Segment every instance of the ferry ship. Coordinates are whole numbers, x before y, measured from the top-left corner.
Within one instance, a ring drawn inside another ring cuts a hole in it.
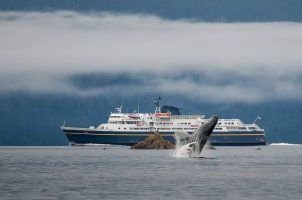
[[[156,132],[160,134],[164,139],[175,143],[175,140],[173,136],[176,131],[184,131],[190,134],[194,132],[198,127],[204,124],[207,120],[204,115],[184,115],[179,112],[179,109],[173,106],[166,106],[160,107],[160,103],[161,97],[159,96],[155,102],[155,113],[140,113],[139,111],[131,113],[122,113],[122,106],[114,109],[116,110],[109,115],[108,122],[101,124],[96,127],[92,126],[88,128],[68,127],[64,125],[61,128],[69,140],[70,145],[102,144],[125,145],[133,145],[143,140],[148,136]],[[265,131],[258,126],[255,122],[261,117],[258,117],[252,124],[245,124],[239,119],[220,119],[209,139],[211,145],[237,146],[256,145],[266,145]]]

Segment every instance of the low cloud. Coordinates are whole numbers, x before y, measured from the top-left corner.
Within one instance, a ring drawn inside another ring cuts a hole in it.
[[[275,99],[282,100],[302,98],[301,88],[302,84],[302,23],[283,22],[263,23],[208,23],[197,21],[175,21],[165,20],[154,16],[134,15],[115,15],[108,13],[96,13],[86,14],[73,12],[61,11],[59,12],[0,12],[0,92],[4,93],[18,91],[91,95],[119,93],[133,95],[154,92],[162,92],[182,95],[207,101],[232,101],[255,102]],[[70,80],[83,74],[99,74],[110,77],[115,74],[128,74],[132,80],[129,84],[105,84],[101,82],[90,87],[81,87]]]

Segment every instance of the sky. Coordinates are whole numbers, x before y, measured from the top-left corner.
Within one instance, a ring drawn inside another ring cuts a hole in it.
[[[183,114],[217,114],[223,118],[238,118],[247,123],[251,122],[259,115],[263,120],[256,122],[265,129],[268,142],[282,142],[301,143],[302,83],[302,26],[302,5],[300,0],[194,0],[190,1],[182,0],[96,0],[42,0],[10,0],[0,2],[0,145],[66,145],[68,141],[59,128],[64,120],[70,126],[88,127],[107,121],[109,113],[118,105],[123,104],[126,111],[131,112],[140,101],[142,112],[153,112],[152,100],[161,92],[163,99],[162,104],[174,105],[183,108]]]
[[[302,71],[302,23],[298,22],[268,22],[236,23],[208,22],[189,20],[170,20],[151,15],[133,14],[114,14],[109,12],[89,13],[82,13],[71,11],[38,12],[0,11],[0,18],[0,92],[4,93],[20,91],[44,93],[58,93],[82,95],[94,95],[110,93],[144,94],[157,91],[170,94],[185,95],[194,98],[198,97],[210,101],[235,101],[252,103],[276,99],[280,100],[301,99]],[[96,87],[82,89],[69,80],[81,74],[93,74],[110,75],[127,73],[131,79],[139,81],[139,84],[111,85],[100,85]]]

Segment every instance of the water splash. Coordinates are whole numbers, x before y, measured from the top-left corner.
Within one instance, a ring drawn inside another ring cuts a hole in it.
[[[208,157],[209,153],[209,148],[210,143],[207,143],[201,153],[199,154],[195,151],[193,151],[192,146],[193,144],[194,146],[194,142],[192,143],[187,143],[183,140],[177,137],[174,137],[176,142],[175,149],[173,156],[173,157],[182,158],[193,158],[204,157]]]
[[[284,142],[286,143],[272,143],[268,145],[275,146],[279,145],[282,146],[297,146],[302,144],[295,144]]]

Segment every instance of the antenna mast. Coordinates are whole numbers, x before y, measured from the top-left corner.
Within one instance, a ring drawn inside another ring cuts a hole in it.
[[[122,103],[120,107],[117,107],[115,108],[117,113],[121,113],[122,111],[122,106],[123,108]]]
[[[255,124],[258,119],[261,120],[261,117],[260,116],[256,116],[258,117],[254,120],[253,124]]]
[[[158,100],[153,101],[155,105],[155,113],[161,113],[160,102],[161,98],[162,100],[160,93],[157,99]]]

